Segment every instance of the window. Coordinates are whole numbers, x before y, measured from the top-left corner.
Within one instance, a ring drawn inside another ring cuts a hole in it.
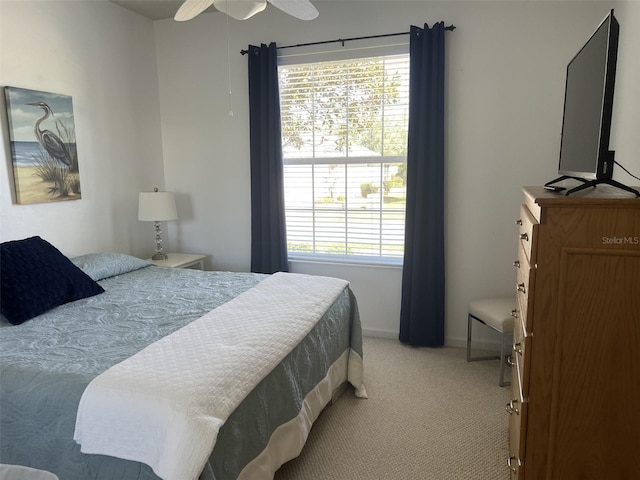
[[[403,54],[345,60],[279,66],[286,220],[288,251],[291,257],[329,255],[343,257],[348,260],[385,261],[400,263],[403,256],[406,189],[406,153],[408,122],[409,72],[409,54]]]

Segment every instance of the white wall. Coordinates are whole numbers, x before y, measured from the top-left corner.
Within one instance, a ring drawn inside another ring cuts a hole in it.
[[[614,2],[522,2],[518,1],[392,2],[318,2],[319,17],[310,23],[300,22],[272,8],[242,23],[215,13],[205,14],[185,24],[168,20],[155,23],[158,59],[165,170],[167,188],[180,193],[187,215],[171,233],[171,240],[183,250],[209,254],[215,269],[249,270],[250,248],[249,144],[246,59],[237,53],[248,45],[273,42],[284,45],[346,37],[408,31],[409,25],[444,21],[459,27],[447,35],[447,193],[446,206],[447,322],[446,343],[462,345],[466,338],[466,308],[470,299],[490,295],[512,294],[514,286],[515,227],[521,196],[520,186],[541,184],[556,177],[566,64],[603,18]],[[401,269],[326,265],[292,262],[292,271],[339,276],[350,280],[358,298],[365,333],[397,337],[399,316]],[[618,127],[614,138],[620,162],[640,173],[639,156],[623,158],[623,151],[637,152],[639,103],[629,106],[624,97],[638,99],[630,84],[638,85],[638,69],[622,63],[637,63],[637,58],[631,58],[631,45],[638,45],[636,34],[623,33],[620,49],[620,79],[616,100]],[[636,5],[623,5],[618,14],[623,32],[640,31]],[[234,117],[228,116],[230,75]],[[617,172],[617,179],[631,183]]]
[[[69,255],[100,251],[118,251],[142,255],[154,252],[153,224],[140,224],[137,219],[137,196],[139,191],[150,191],[154,185],[163,186],[164,181],[160,132],[159,108],[153,22],[105,1],[15,1],[1,0],[0,5],[0,85],[26,88],[64,94],[72,97],[74,113],[82,192],[82,200],[26,205],[15,204],[7,122],[2,93],[0,102],[2,133],[0,169],[0,241],[40,235]]]
[[[620,33],[616,79],[616,88],[614,96],[614,114],[610,144],[610,148],[616,151],[616,160],[635,175],[640,177],[640,53],[640,2],[633,0],[615,3],[615,14],[620,24]],[[640,185],[640,180],[632,178],[617,167],[614,171],[614,178],[628,185]]]

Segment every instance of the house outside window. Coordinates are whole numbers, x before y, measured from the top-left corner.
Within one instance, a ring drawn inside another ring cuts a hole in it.
[[[281,65],[279,69],[287,239],[289,258],[306,258],[357,262],[401,264],[403,256],[406,190],[406,162],[409,92],[409,54],[390,55],[352,59]]]

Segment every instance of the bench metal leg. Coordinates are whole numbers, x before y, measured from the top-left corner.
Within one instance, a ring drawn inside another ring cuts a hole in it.
[[[505,342],[506,339],[511,338],[512,333],[503,333],[488,325],[481,320],[469,314],[468,319],[467,348],[467,362],[498,359],[500,362],[500,368],[499,387],[507,386],[512,383],[509,381],[505,381],[505,370],[507,346]],[[501,344],[500,355],[494,355],[480,356],[476,357],[472,356],[472,325],[474,319],[501,334]]]
[[[470,314],[468,316],[468,324],[467,347],[467,362],[485,360],[498,359],[501,357],[497,355],[482,356],[478,357],[473,357],[471,351],[472,329],[472,318],[485,325],[485,323]]]

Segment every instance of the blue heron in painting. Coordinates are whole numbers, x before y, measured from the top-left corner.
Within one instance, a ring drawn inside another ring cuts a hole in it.
[[[38,102],[26,104],[38,107],[44,110],[44,115],[35,122],[35,134],[40,144],[49,155],[54,159],[60,162],[66,166],[71,168],[72,162],[71,157],[67,145],[54,133],[47,129],[43,130],[40,129],[40,124],[51,115],[54,115],[48,104],[44,102]]]

